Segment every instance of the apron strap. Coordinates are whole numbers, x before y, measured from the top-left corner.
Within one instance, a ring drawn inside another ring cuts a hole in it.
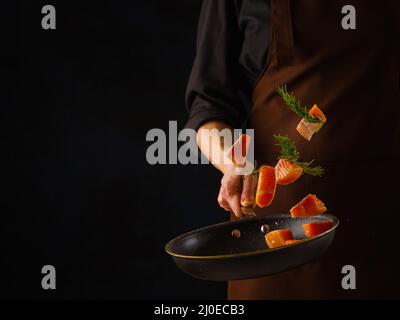
[[[294,47],[292,27],[292,23],[290,5],[290,0],[272,0],[272,26],[274,34],[276,49],[276,56],[278,65],[292,65],[294,62]]]

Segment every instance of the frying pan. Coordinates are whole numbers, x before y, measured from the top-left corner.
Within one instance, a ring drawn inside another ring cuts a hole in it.
[[[334,216],[327,213],[322,216],[292,219],[290,215],[273,215],[265,217],[246,218],[238,220],[216,224],[189,232],[175,238],[166,244],[165,249],[179,268],[193,277],[206,280],[223,281],[244,279],[265,276],[289,270],[315,260],[323,254],[333,241],[336,228],[340,221]],[[314,237],[301,242],[278,248],[271,249],[267,247],[261,227],[266,224],[273,230],[289,228],[292,232],[294,239],[305,239],[303,228],[304,223],[327,220],[334,221],[331,229]]]

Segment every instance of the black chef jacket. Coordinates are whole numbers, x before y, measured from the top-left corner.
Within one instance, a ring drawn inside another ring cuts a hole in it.
[[[246,120],[250,106],[252,89],[265,64],[270,35],[270,17],[271,5],[269,0],[203,0],[198,29],[196,55],[188,84],[186,95],[186,103],[189,114],[189,119],[185,127],[196,129],[204,123],[211,120],[222,120],[234,128],[240,128]]]

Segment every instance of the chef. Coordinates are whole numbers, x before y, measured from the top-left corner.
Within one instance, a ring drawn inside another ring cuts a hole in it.
[[[228,299],[321,299],[400,298],[400,196],[400,72],[399,37],[400,6],[398,1],[343,0],[203,0],[198,29],[197,51],[187,89],[186,101],[189,112],[187,127],[196,129],[253,128],[255,136],[255,155],[258,163],[274,165],[279,152],[273,139],[273,134],[287,134],[296,144],[303,160],[308,161],[313,159],[326,170],[322,178],[304,175],[291,185],[278,187],[272,206],[257,210],[257,215],[288,213],[290,208],[309,193],[314,193],[327,205],[328,211],[340,218],[335,240],[325,255],[317,261],[283,273],[261,278],[228,282]],[[220,206],[231,213],[234,219],[242,216],[241,205],[254,202],[254,190],[250,177],[236,175],[232,166],[212,158],[206,142],[198,136],[199,148],[223,174],[218,200]],[[304,105],[310,107],[317,103],[328,119],[323,128],[308,142],[295,129],[301,119],[287,107],[276,92],[276,87],[286,85]],[[346,270],[354,270],[355,285],[350,288],[342,285]],[[221,148],[216,143],[212,148]]]

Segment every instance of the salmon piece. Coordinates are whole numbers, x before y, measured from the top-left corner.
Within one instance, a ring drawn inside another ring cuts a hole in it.
[[[292,240],[293,237],[291,231],[288,229],[280,229],[282,230],[278,230],[272,231],[266,234],[265,237],[266,242],[269,248],[276,248],[282,246],[284,246],[286,241],[291,240]]]
[[[296,129],[301,136],[307,140],[310,141],[312,137],[315,132],[319,131],[322,126],[322,124],[320,123],[311,123],[307,121],[304,119],[302,119],[298,125]]]
[[[304,240],[290,239],[292,240],[287,240],[285,241],[285,245],[288,245],[298,243],[303,241]]]
[[[266,165],[262,165],[259,170],[257,190],[256,191],[256,196],[255,200],[256,204],[261,208],[267,207],[271,204],[275,194],[276,186],[276,179],[275,168]]]
[[[286,159],[280,159],[275,167],[276,175],[276,183],[280,185],[287,185],[294,182],[295,181],[302,175],[303,169],[298,165]]]
[[[319,108],[316,104],[309,110],[309,114],[320,119],[324,124],[327,120],[327,119],[323,112],[319,109]]]
[[[318,107],[319,106],[315,105],[309,110],[309,114],[314,116],[320,119],[324,123],[316,123],[308,122],[307,120],[303,119],[301,120],[296,129],[302,137],[309,141],[310,141],[314,133],[315,133],[320,130],[323,124],[327,121],[326,117],[323,113]]]
[[[305,234],[308,238],[310,238],[322,233],[332,228],[333,224],[333,222],[331,221],[326,220],[326,221],[313,222],[304,224],[303,227]]]
[[[327,209],[322,201],[317,198],[315,194],[309,194],[297,204],[293,207],[292,207],[290,211],[292,218],[301,217],[316,216],[321,214],[328,210]]]

